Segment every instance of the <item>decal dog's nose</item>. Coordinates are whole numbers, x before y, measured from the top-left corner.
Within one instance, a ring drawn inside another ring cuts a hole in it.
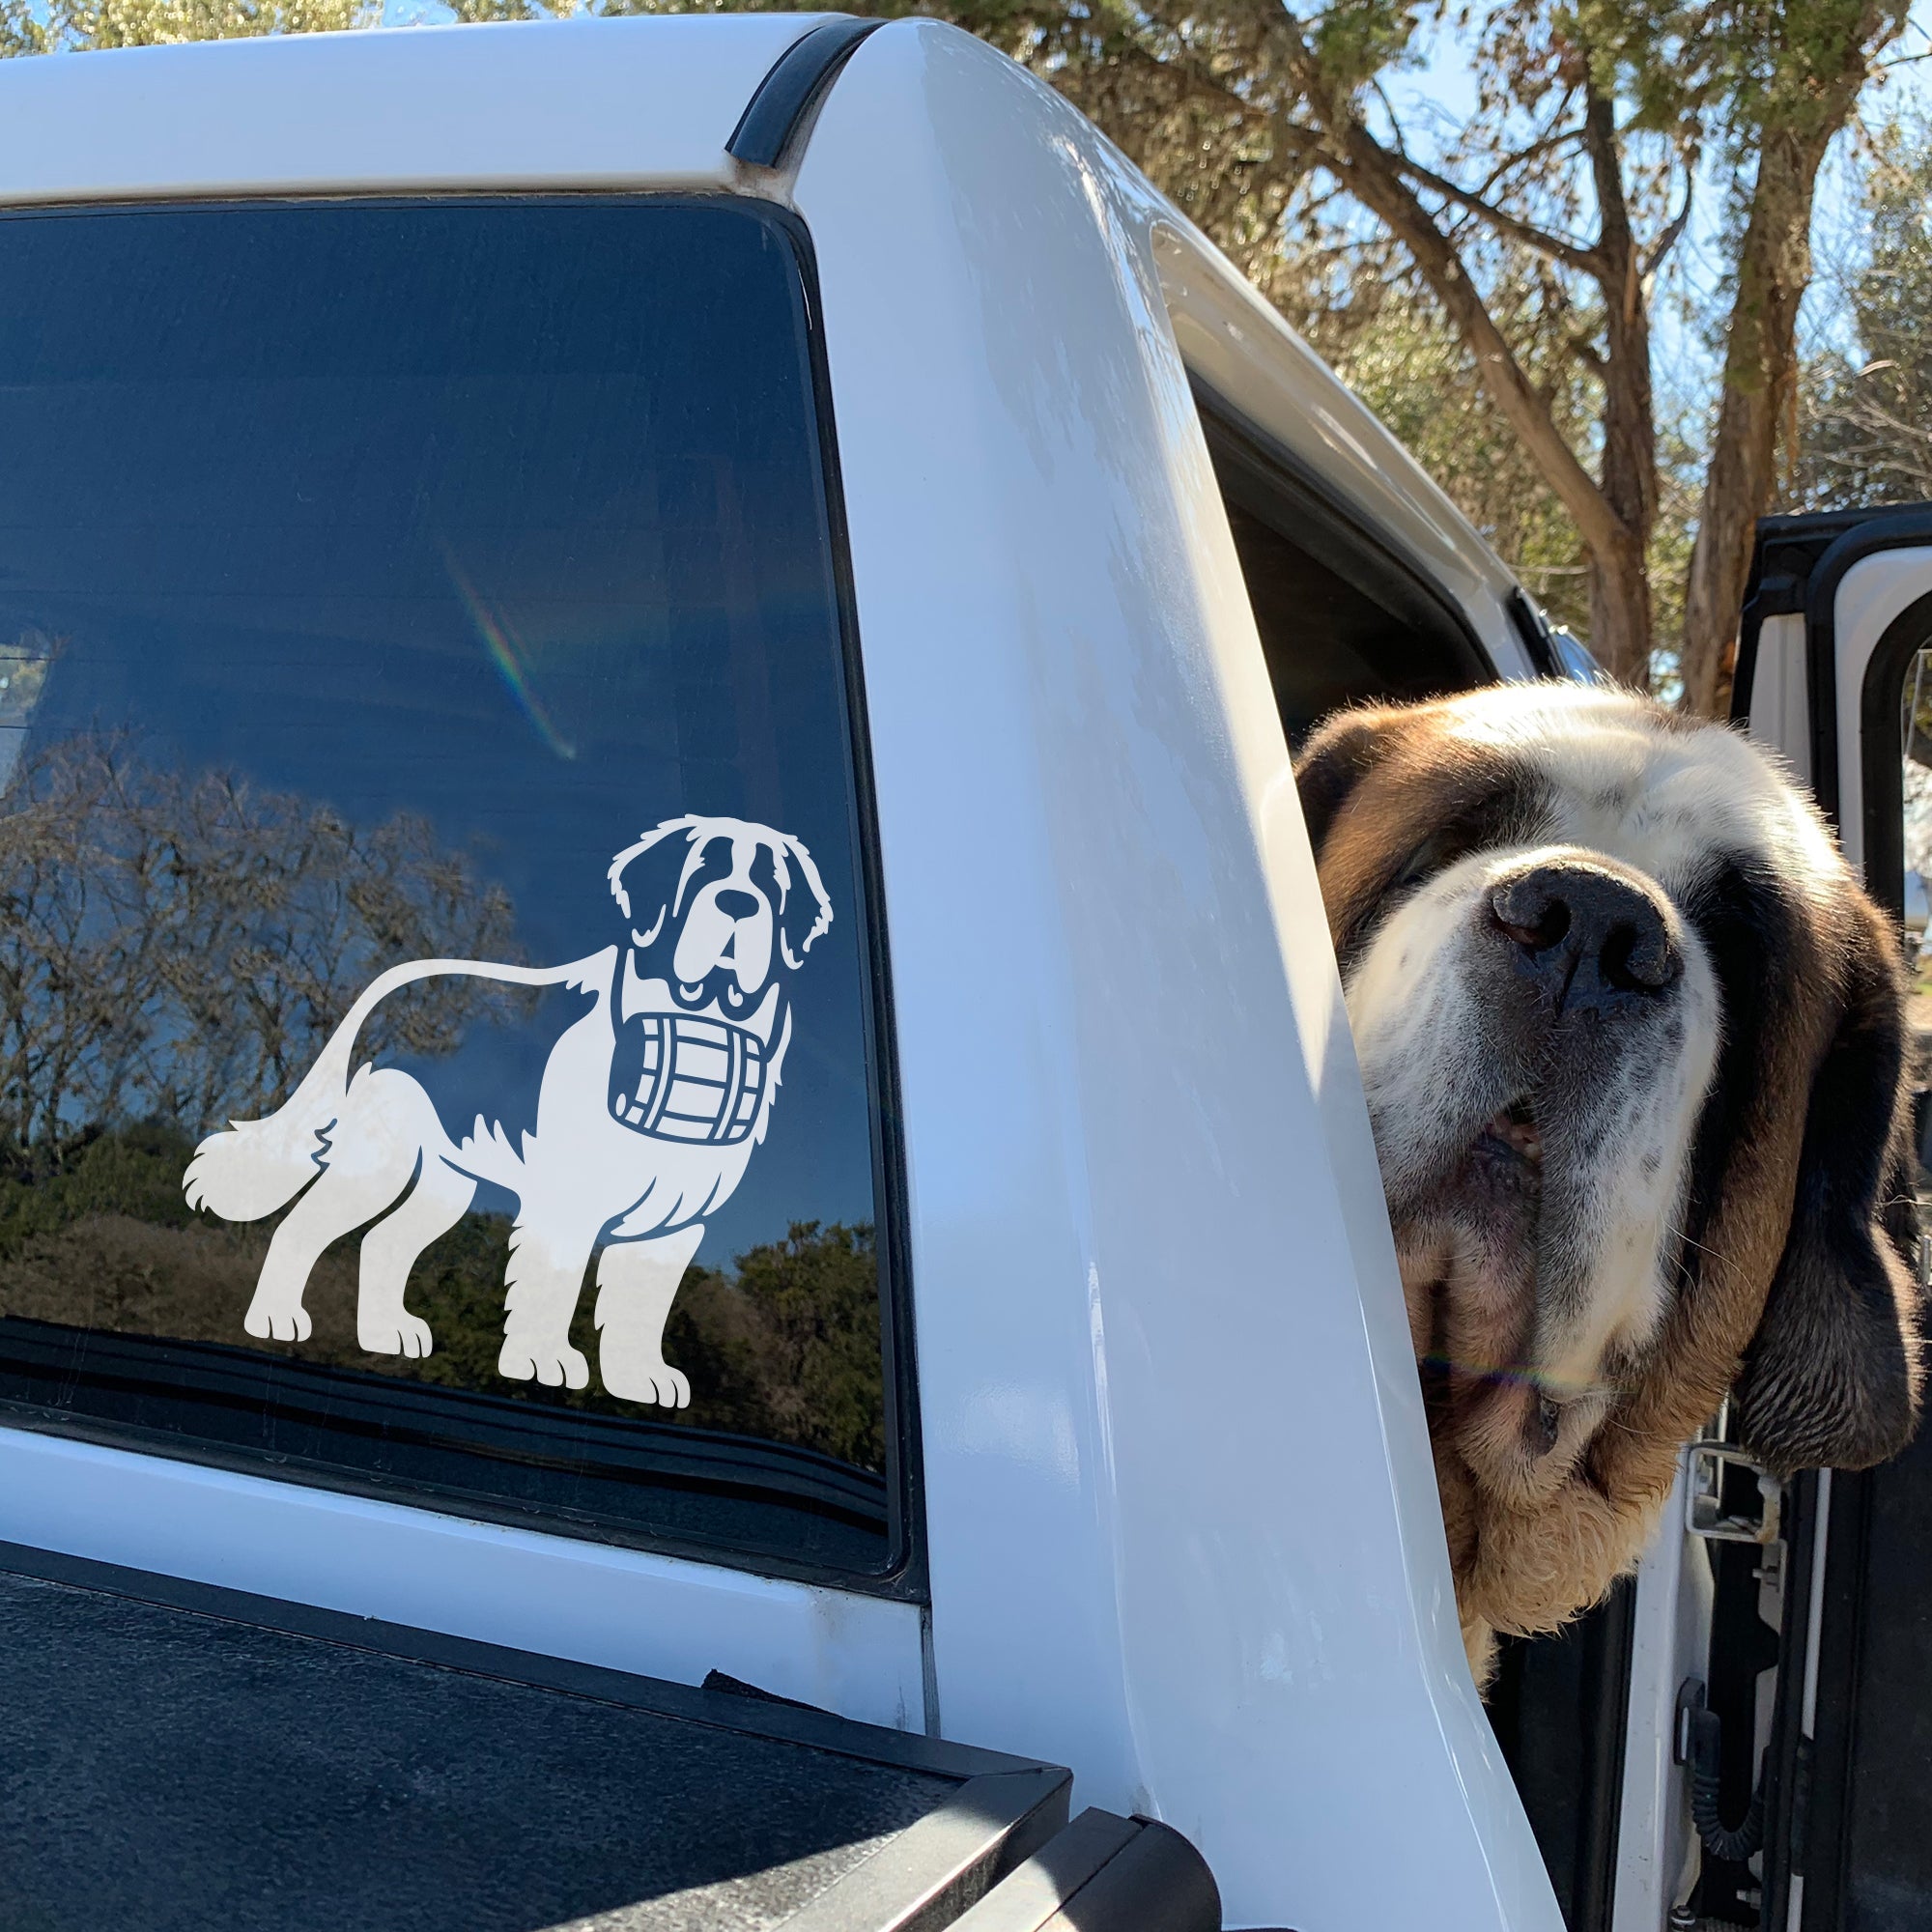
[[[1662,905],[1635,883],[1608,870],[1577,861],[1542,864],[1496,887],[1491,895],[1491,920],[1495,931],[1509,944],[1518,968],[1557,1009],[1608,1010],[1628,1003],[1630,996],[1662,993],[1681,977],[1682,959],[1668,930]]]
[[[758,900],[752,893],[736,889],[725,889],[715,894],[714,902],[718,909],[727,917],[735,920],[749,918],[758,911]]]

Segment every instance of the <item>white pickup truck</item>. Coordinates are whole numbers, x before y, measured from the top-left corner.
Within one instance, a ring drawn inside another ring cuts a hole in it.
[[[1713,1434],[1639,1577],[1564,1638],[1513,1647],[1486,1714],[1464,1665],[1378,1168],[1290,765],[1290,745],[1335,703],[1575,670],[1508,573],[1436,488],[1212,249],[1069,106],[984,45],[937,23],[758,14],[418,30],[30,59],[0,65],[0,1920],[33,1926],[1167,1926],[1657,1932],[1666,1924],[1922,1925],[1932,1864],[1907,1814],[1926,1752],[1922,1466],[1761,1488]],[[1768,526],[1738,686],[1749,727],[1788,750],[1893,901],[1932,597],[1932,519]]]

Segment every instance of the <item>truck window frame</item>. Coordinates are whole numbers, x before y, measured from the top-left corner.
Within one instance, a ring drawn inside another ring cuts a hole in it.
[[[814,423],[851,755],[847,795],[855,852],[864,893],[862,998],[870,1074],[871,1151],[879,1291],[886,1466],[886,1549],[878,1569],[855,1569],[780,1552],[663,1535],[637,1526],[588,1520],[466,1492],[459,1496],[361,1477],[353,1469],[279,1463],[188,1436],[163,1438],[83,1417],[64,1418],[0,1407],[0,1428],[99,1443],[112,1448],[522,1529],[536,1534],[646,1551],[706,1565],[926,1606],[929,1591],[913,1321],[908,1202],[877,810],[855,590],[815,252],[806,223],[789,208],[766,199],[719,191],[624,189],[583,194],[541,186],[525,192],[279,193],[26,205],[0,210],[0,220],[41,220],[51,214],[124,218],[152,213],[333,206],[406,209],[447,202],[481,208],[592,200],[614,205],[726,205],[764,223],[789,248],[798,281]]]
[[[1306,557],[1413,630],[1417,656],[1444,668],[1445,676],[1419,681],[1443,694],[1499,681],[1499,672],[1462,608],[1299,459],[1192,369],[1189,382],[1224,509],[1239,508],[1283,546]],[[1279,705],[1283,695],[1270,639],[1243,571],[1243,579]],[[1405,696],[1386,687],[1350,693],[1350,701]],[[1321,553],[1290,531],[1298,529],[1319,535]],[[1286,708],[1282,718],[1293,751],[1299,748]],[[1517,617],[1527,647],[1530,627]]]

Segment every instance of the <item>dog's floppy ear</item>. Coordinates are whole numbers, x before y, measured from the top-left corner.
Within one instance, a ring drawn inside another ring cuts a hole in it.
[[[1920,1377],[1918,1226],[1902,989],[1892,943],[1876,911],[1861,902],[1841,1017],[1812,1084],[1787,1243],[1737,1388],[1742,1440],[1768,1467],[1782,1474],[1804,1467],[1861,1468],[1881,1462],[1906,1445],[1917,1419]]]
[[[795,970],[812,944],[828,929],[833,921],[833,908],[809,849],[791,835],[774,835],[774,856],[781,898],[778,922],[780,947],[787,967]],[[796,866],[799,877],[792,877],[792,865]]]
[[[1372,770],[1382,753],[1393,715],[1387,708],[1354,707],[1333,713],[1313,730],[1294,762],[1295,782],[1312,847],[1319,859],[1336,815],[1364,777]]]
[[[607,877],[613,898],[640,943],[648,947],[661,935],[689,849],[690,838],[675,838],[677,834],[691,835],[701,821],[690,815],[662,823],[613,857]]]

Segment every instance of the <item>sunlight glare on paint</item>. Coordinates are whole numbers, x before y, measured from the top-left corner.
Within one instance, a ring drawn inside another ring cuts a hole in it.
[[[577,746],[562,736],[530,683],[515,633],[500,612],[482,596],[446,548],[443,554],[450,578],[505,686],[549,750],[565,761],[576,759]]]

